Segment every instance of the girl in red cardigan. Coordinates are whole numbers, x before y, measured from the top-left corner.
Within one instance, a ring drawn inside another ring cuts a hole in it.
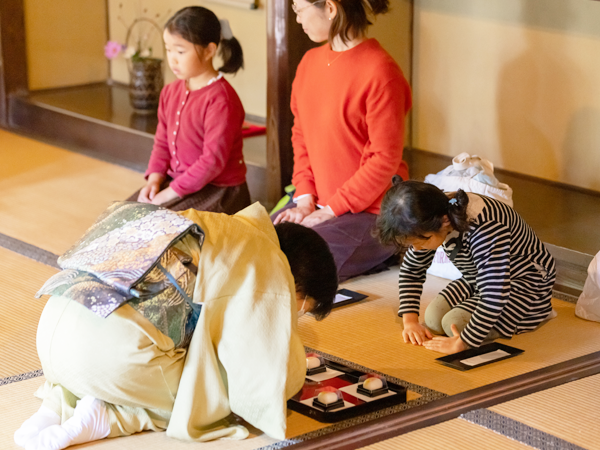
[[[397,64],[375,39],[367,39],[368,15],[388,12],[388,0],[295,0],[293,8],[303,29],[314,42],[328,41],[325,45],[308,51],[298,67],[292,89],[291,108],[295,118],[293,127],[294,169],[292,182],[296,188],[294,202],[274,218],[275,223],[288,220],[311,227],[327,241],[336,260],[340,281],[378,268],[396,252],[393,247],[384,247],[371,235],[384,193],[391,185],[392,175],[399,175],[404,179],[408,179],[408,167],[402,159],[406,115],[411,106],[411,96],[409,86]]]
[[[188,7],[179,11],[166,23],[163,35],[169,65],[178,80],[166,86],[161,93],[158,114],[159,121],[149,165],[145,175],[148,183],[128,200],[157,204],[175,210],[183,210],[191,208],[232,214],[250,204],[250,197],[245,178],[246,168],[242,153],[242,125],[245,114],[240,99],[232,87],[223,77],[223,73],[236,73],[243,65],[243,53],[238,41],[232,35],[227,21],[219,21],[213,12],[203,7]],[[218,71],[213,68],[213,59],[219,45],[224,64]]]

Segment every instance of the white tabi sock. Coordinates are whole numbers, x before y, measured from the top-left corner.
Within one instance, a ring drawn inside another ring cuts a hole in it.
[[[77,403],[73,416],[61,425],[56,425],[48,427],[41,431],[37,437],[27,442],[25,446],[26,450],[61,450],[71,445],[75,445],[102,439],[108,436],[110,432],[109,415],[104,402],[95,398],[90,396],[86,396]]]
[[[44,429],[52,425],[60,424],[61,418],[56,412],[42,405],[37,412],[24,422],[14,435],[14,440],[17,445],[24,447],[29,440],[36,437]]]

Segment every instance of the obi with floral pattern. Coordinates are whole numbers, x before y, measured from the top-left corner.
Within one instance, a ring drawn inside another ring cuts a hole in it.
[[[159,330],[173,339],[176,347],[186,346],[200,312],[200,305],[192,302],[197,270],[192,253],[200,254],[205,233],[194,222],[174,212],[155,205],[133,202],[116,202],[107,209],[86,232],[80,240],[58,259],[58,264],[63,270],[49,279],[35,296],[59,295],[80,303],[94,313],[105,318],[126,302],[151,321]]]

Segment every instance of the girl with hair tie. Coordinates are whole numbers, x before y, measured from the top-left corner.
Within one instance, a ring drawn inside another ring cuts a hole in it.
[[[404,143],[405,117],[412,104],[409,86],[398,65],[376,40],[367,38],[368,17],[388,12],[389,0],[295,0],[291,7],[297,15],[297,21],[312,41],[327,43],[306,53],[299,65],[292,88],[291,108],[294,115],[292,138],[294,153],[294,169],[292,181],[296,189],[294,201],[273,217],[275,223],[289,221],[311,227],[327,241],[336,261],[340,281],[385,267],[383,263],[395,253],[392,246],[383,246],[371,235],[382,198],[394,174],[408,179],[408,167],[402,159]]]
[[[142,189],[131,196],[128,200],[157,204],[173,210],[194,209],[232,214],[251,204],[245,177],[246,169],[242,152],[242,125],[245,115],[240,99],[233,88],[223,77],[223,73],[236,73],[243,65],[243,54],[239,42],[233,37],[227,20],[219,20],[213,12],[203,7],[195,6],[181,9],[166,22],[163,35],[169,65],[178,80],[166,86],[161,93],[158,114],[159,121],[149,165],[145,175],[147,183]],[[217,70],[213,67],[213,58],[217,53],[218,48],[224,65]]]
[[[408,248],[400,269],[399,284],[400,307],[398,313],[403,319],[404,329],[402,334],[405,342],[424,346],[429,349],[445,353],[454,353],[495,340],[534,330],[554,316],[551,303],[552,291],[556,276],[554,259],[530,227],[513,208],[495,199],[462,191],[445,193],[433,185],[415,181],[402,182],[395,178],[394,184],[384,197],[380,215],[377,220],[377,231],[381,242]],[[441,246],[463,276],[449,284],[425,310],[424,325],[419,323],[420,299],[427,269],[431,265],[436,249]],[[442,336],[433,337],[432,332]]]

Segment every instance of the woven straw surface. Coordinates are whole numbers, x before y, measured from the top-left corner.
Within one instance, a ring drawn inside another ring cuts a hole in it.
[[[46,302],[45,298],[35,300],[34,295],[47,279],[54,274],[57,270],[0,247],[0,374],[0,379],[35,370],[41,367],[37,354],[35,341],[37,326],[41,312]]]
[[[364,450],[386,450],[429,449],[458,450],[520,450],[531,449],[531,447],[512,440],[494,432],[460,419],[454,419],[440,424],[425,428],[365,447]]]
[[[113,201],[126,199],[144,183],[142,175],[131,170],[0,130],[0,186],[2,200],[0,204],[0,232],[7,235],[59,255],[69,248]]]
[[[553,302],[559,316],[537,331],[502,342],[526,350],[521,356],[466,372],[460,372],[438,364],[434,359],[442,355],[401,342],[401,319],[397,317],[397,267],[389,271],[348,281],[343,287],[370,295],[366,301],[336,309],[323,323],[306,316],[300,319],[300,331],[305,345],[410,382],[451,395],[600,350],[600,325],[575,318],[573,304],[557,300]],[[142,177],[133,171],[44,144],[0,130],[0,148],[14,150],[0,152],[0,190],[4,194],[0,206],[0,233],[56,254],[61,254],[85,231],[110,202],[126,198],[143,183]],[[4,319],[0,321],[0,379],[40,368],[35,347],[35,331],[45,299],[35,300],[33,294],[57,270],[0,247],[0,306]],[[536,394],[496,407],[496,411],[527,423],[525,416],[530,417],[530,425],[559,430],[561,424],[573,423],[570,431],[579,433],[582,445],[596,449],[589,443],[600,442],[599,437],[576,431],[578,426],[587,426],[580,416],[599,417],[591,399],[600,398],[597,384],[585,385],[582,380],[547,392]],[[462,420],[455,420],[380,443],[372,448],[411,448],[410,443],[427,448],[469,448],[465,442],[486,443],[486,448],[510,449],[524,446]],[[43,381],[40,377],[0,386],[0,449],[16,448],[12,441],[14,430],[40,406],[32,394]],[[144,449],[150,450],[162,448],[255,449],[275,442],[259,431],[251,429],[252,438],[241,442],[227,441],[199,444],[181,443],[170,439],[163,433],[148,433],[90,444],[95,448]],[[290,411],[288,421],[288,438],[328,426]],[[423,308],[448,281],[430,276],[425,287]],[[566,434],[570,429],[566,424],[563,439],[579,443]],[[587,401],[568,402],[577,396]]]
[[[507,360],[463,372],[439,364],[435,359],[443,355],[428,350],[422,347],[404,343],[402,339],[402,321],[396,314],[398,304],[397,267],[388,271],[347,281],[343,287],[369,295],[368,300],[336,309],[325,321],[317,322],[311,317],[301,318],[300,329],[305,345],[404,380],[451,395],[529,372],[600,350],[600,324],[577,318],[574,314],[574,304],[559,300],[553,300],[553,305],[559,316],[534,332],[519,335],[510,340],[497,341],[526,351],[522,354]],[[429,276],[423,296],[422,310],[448,281]]]
[[[489,408],[495,412],[587,449],[600,449],[600,428],[598,424],[600,416],[600,375],[595,375],[527,396]]]

